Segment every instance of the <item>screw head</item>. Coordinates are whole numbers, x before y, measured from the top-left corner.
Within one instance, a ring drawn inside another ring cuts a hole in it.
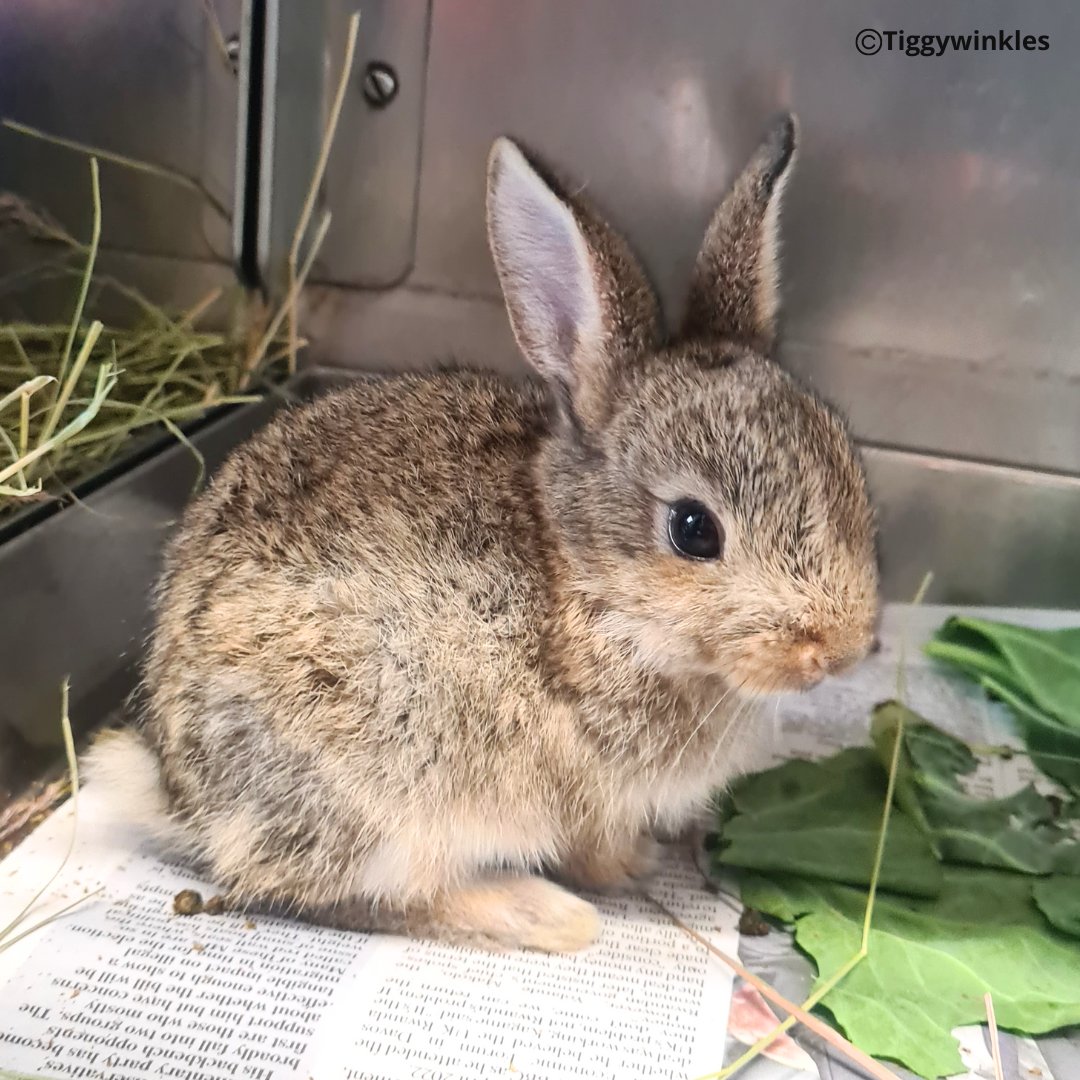
[[[234,33],[227,38],[225,43],[226,47],[226,53],[235,74],[238,70],[241,47],[240,36]]]
[[[380,61],[372,61],[366,65],[363,80],[363,94],[365,99],[370,106],[377,109],[385,108],[397,94],[399,87],[397,75],[392,66]]]

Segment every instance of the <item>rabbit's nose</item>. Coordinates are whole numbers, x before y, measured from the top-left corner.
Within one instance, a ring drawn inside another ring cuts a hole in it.
[[[829,649],[822,643],[815,641],[803,643],[797,650],[797,663],[807,687],[813,686],[820,682],[828,675],[838,674],[848,669],[856,663],[861,653],[837,652]]]
[[[830,661],[822,645],[817,642],[808,642],[798,647],[796,655],[797,664],[805,684],[809,687],[818,684],[830,671]]]

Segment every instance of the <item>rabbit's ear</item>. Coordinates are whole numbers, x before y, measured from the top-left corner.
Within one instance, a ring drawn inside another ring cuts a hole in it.
[[[729,339],[768,354],[775,344],[778,301],[777,231],[781,198],[795,156],[797,131],[796,118],[789,114],[779,118],[713,216],[695,266],[685,321],[680,335],[685,339]]]
[[[657,303],[652,291],[624,242],[611,231],[580,196],[566,196],[553,181],[544,178],[511,139],[501,138],[494,143],[488,163],[487,220],[490,245],[515,336],[526,358],[546,380],[554,384],[562,401],[586,424],[603,422],[611,374],[621,361],[655,345],[659,334]]]

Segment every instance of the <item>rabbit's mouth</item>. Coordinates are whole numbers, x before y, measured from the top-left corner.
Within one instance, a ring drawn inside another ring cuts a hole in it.
[[[788,692],[810,690],[829,676],[839,675],[853,667],[869,653],[873,642],[873,632],[859,630],[825,634],[801,634],[795,637],[771,632],[753,634],[742,640],[736,648],[726,650],[721,662],[726,680],[740,695],[756,697]]]
[[[871,651],[877,622],[852,618],[817,630],[789,624],[745,627],[733,632],[715,633],[704,627],[686,628],[670,622],[634,616],[608,609],[596,625],[606,637],[630,648],[639,665],[673,679],[687,678],[720,683],[737,696],[751,698],[812,689],[829,676],[838,675],[856,665]]]

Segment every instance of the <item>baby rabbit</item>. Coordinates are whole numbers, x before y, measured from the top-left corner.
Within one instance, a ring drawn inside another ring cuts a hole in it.
[[[581,949],[598,935],[596,909],[564,888],[617,889],[648,872],[652,828],[683,823],[737,770],[744,747],[762,737],[744,716],[748,697],[807,687],[862,657],[871,643],[878,610],[874,525],[860,464],[839,418],[771,361],[777,312],[776,237],[779,202],[795,154],[796,121],[785,116],[771,131],[714,215],[697,261],[684,325],[665,340],[655,297],[627,246],[580,196],[567,194],[504,137],[490,151],[487,205],[490,244],[516,339],[538,377],[518,383],[478,371],[439,371],[364,382],[283,414],[230,458],[206,493],[191,505],[166,557],[138,727],[98,742],[88,764],[104,782],[130,792],[133,809],[229,889],[234,904],[268,906],[337,927],[409,933],[493,948]]]

